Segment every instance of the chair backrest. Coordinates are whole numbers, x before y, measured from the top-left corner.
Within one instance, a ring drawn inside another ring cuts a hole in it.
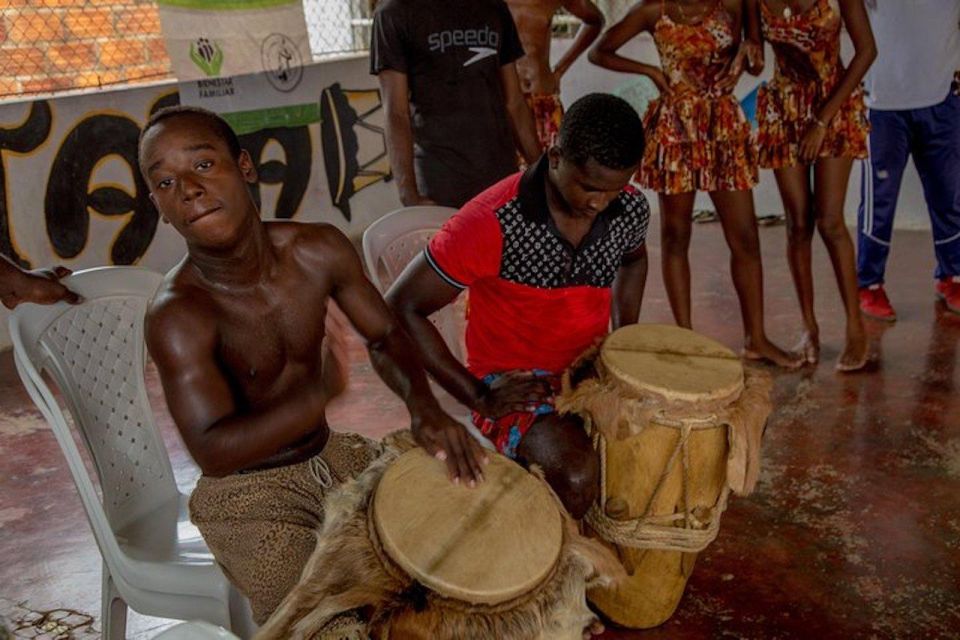
[[[365,264],[368,268],[372,282],[382,292],[386,292],[409,262],[424,249],[432,236],[457,210],[452,208],[439,206],[413,206],[399,209],[385,215],[371,224],[364,232],[362,241]]]
[[[105,557],[119,551],[113,532],[141,515],[178,496],[167,449],[157,431],[146,391],[144,377],[145,354],[144,319],[147,304],[162,281],[163,275],[138,267],[106,267],[77,272],[63,282],[83,297],[82,304],[22,305],[12,313],[9,322],[17,370],[30,395],[50,425],[65,456],[98,543]],[[44,372],[55,383],[97,470],[103,499],[101,503],[55,393],[42,376]]]
[[[364,233],[362,243],[365,264],[372,281],[381,293],[385,293],[412,259],[426,247],[430,239],[449,217],[457,212],[454,208],[437,206],[417,206],[403,208],[387,214],[370,225]],[[454,304],[442,309],[430,317],[431,322],[437,327],[454,356],[463,360],[462,336],[463,318],[463,304]]]

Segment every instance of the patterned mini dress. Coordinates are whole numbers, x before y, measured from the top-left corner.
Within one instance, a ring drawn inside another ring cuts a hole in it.
[[[760,167],[776,169],[801,164],[798,155],[799,145],[818,109],[828,98],[845,71],[840,57],[842,17],[834,0],[816,0],[807,10],[795,15],[777,15],[761,0],[761,21],[764,38],[772,45],[775,55],[775,68],[772,81],[759,90],[757,102],[758,133],[757,138]],[[862,86],[858,87],[845,102],[828,126],[818,157],[866,158],[869,124]]]
[[[661,5],[661,15],[655,26],[653,36],[671,92],[651,102],[644,118],[646,144],[637,180],[642,186],[661,193],[674,194],[695,191],[747,190],[753,187],[758,179],[756,156],[750,125],[739,103],[732,93],[718,86],[736,54],[739,39],[734,30],[734,20],[719,0],[704,18],[692,24],[674,22]]]

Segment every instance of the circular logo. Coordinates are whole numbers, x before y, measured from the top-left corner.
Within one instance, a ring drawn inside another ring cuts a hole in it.
[[[301,55],[295,43],[285,35],[277,33],[272,33],[261,44],[261,57],[264,73],[273,87],[282,92],[289,92],[295,89],[301,81],[303,72]]]

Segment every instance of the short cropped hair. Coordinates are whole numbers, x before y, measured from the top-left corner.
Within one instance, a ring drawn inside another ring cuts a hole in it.
[[[581,167],[591,158],[604,167],[620,170],[635,166],[642,156],[644,145],[643,123],[634,108],[624,100],[611,94],[593,93],[582,97],[573,103],[564,115],[558,134],[558,145],[563,156]]]
[[[204,108],[185,105],[178,105],[160,109],[151,116],[141,132],[138,143],[138,154],[142,152],[143,141],[148,132],[154,127],[163,121],[182,116],[196,117],[205,120],[216,133],[226,144],[232,156],[236,159],[240,156],[242,149],[241,144],[236,134],[227,122],[219,115]]]

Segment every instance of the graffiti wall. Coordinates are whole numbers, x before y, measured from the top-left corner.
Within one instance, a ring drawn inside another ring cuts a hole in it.
[[[371,221],[400,206],[386,154],[381,97],[364,55],[349,59],[305,66],[298,77],[296,105],[279,109],[269,104],[246,110],[242,98],[256,92],[255,79],[242,76],[201,80],[178,87],[175,83],[46,99],[0,104],[0,251],[28,267],[62,264],[74,269],[103,265],[137,264],[165,272],[184,255],[183,243],[152,207],[135,163],[139,131],[153,111],[181,100],[231,112],[227,117],[258,164],[260,182],[255,189],[264,217],[330,222],[356,238]],[[641,79],[597,69],[581,58],[562,81],[562,96],[566,105],[589,91],[608,91],[623,96],[640,108],[651,95]],[[897,228],[929,228],[920,184],[911,165],[904,180],[897,219]],[[755,194],[758,215],[783,211],[772,175],[765,170]],[[848,221],[855,226],[860,182],[859,169],[854,168],[847,200]],[[656,61],[656,52],[651,41],[641,38],[629,44],[627,53],[639,59]],[[747,107],[761,78],[744,77],[736,91]],[[6,346],[6,314],[0,309],[0,347]],[[560,56],[569,41],[554,42],[553,58]],[[712,206],[704,197],[697,206]],[[657,198],[648,194],[655,209]]]
[[[173,229],[161,221],[135,164],[139,132],[153,111],[181,100],[176,83],[140,88],[0,105],[0,251],[28,268],[60,263],[74,270],[93,266],[137,264],[165,272],[181,258],[185,248]],[[399,205],[386,157],[382,111],[376,78],[369,76],[367,58],[357,58],[305,67],[301,84],[310,86],[319,116],[312,123],[270,127],[241,134],[241,140],[258,164],[260,182],[254,189],[264,217],[330,222],[356,238],[369,223]],[[6,316],[0,313],[0,345],[6,345]]]

